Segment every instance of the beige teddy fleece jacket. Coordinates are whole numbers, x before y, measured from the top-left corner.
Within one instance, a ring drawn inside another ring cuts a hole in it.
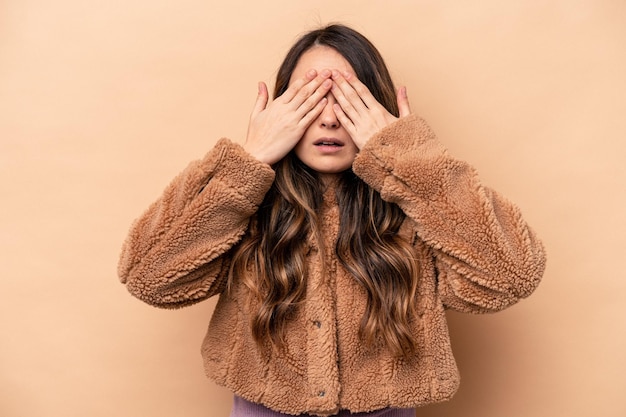
[[[417,316],[410,318],[418,353],[407,359],[394,358],[383,346],[367,347],[358,338],[359,323],[367,304],[364,290],[350,277],[332,253],[339,226],[338,209],[332,188],[326,192],[320,212],[325,252],[320,254],[314,238],[309,238],[306,300],[288,325],[286,347],[282,353],[257,345],[250,332],[250,321],[256,306],[247,304],[247,289],[236,276],[229,292],[224,291],[230,263],[231,249],[240,242],[275,176],[271,168],[248,155],[241,146],[222,138],[202,160],[191,163],[166,189],[161,197],[134,223],[123,248],[119,266],[119,277],[133,295],[154,306],[169,308],[184,307],[219,293],[219,299],[201,349],[207,375],[240,396],[284,413],[330,415],[343,408],[357,413],[389,407],[413,407],[449,399],[457,389],[460,377],[452,353],[444,311],[448,308],[466,313],[498,312],[530,294],[537,287],[545,267],[544,248],[514,205],[480,183],[474,170],[467,163],[451,158],[424,121],[413,114],[394,123],[371,138],[358,155],[353,165],[354,172],[387,200],[398,204],[408,216],[398,233],[412,243],[420,268]],[[327,266],[323,275],[321,261]]]

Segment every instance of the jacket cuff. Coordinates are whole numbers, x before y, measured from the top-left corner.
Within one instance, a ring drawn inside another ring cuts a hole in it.
[[[436,139],[435,135],[426,122],[417,115],[413,114],[399,119],[383,129],[368,140],[355,159],[352,167],[355,174],[361,178],[373,188],[382,194],[386,179],[391,176],[398,176],[399,172],[393,172],[398,170],[402,171],[402,166],[406,158],[412,159],[411,166],[417,162],[414,158],[430,157],[442,154],[444,150]]]
[[[212,179],[220,182],[247,198],[250,202],[256,205],[260,204],[274,181],[275,174],[271,167],[255,158],[243,149],[241,145],[233,142],[226,138],[222,138],[216,144],[213,151],[219,153],[218,161],[214,168]],[[213,159],[210,152],[203,160],[203,164],[210,164]]]

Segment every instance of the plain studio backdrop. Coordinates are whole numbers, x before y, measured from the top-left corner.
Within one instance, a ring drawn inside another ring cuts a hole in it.
[[[626,4],[625,0],[335,1],[298,2],[282,0],[269,2],[190,0],[60,0],[56,1],[4,0],[0,2],[0,413],[4,417],[129,417],[144,416],[227,417],[232,395],[204,377],[199,349],[215,300],[177,311],[156,310],[132,298],[118,282],[116,267],[121,245],[131,223],[189,161],[203,156],[221,136],[243,142],[259,79],[271,84],[283,55],[302,32],[330,22],[343,22],[366,34],[382,52],[398,85],[407,85],[413,111],[427,119],[451,153],[474,164],[484,182],[515,201],[546,244],[549,257],[543,283],[533,296],[503,313],[483,316],[449,315],[452,339],[462,376],[461,390],[451,402],[418,409],[419,417],[620,417],[626,415],[623,393],[626,388],[626,281],[624,273],[626,193]]]

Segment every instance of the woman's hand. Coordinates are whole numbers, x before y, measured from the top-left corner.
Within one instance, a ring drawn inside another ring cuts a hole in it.
[[[315,70],[309,70],[303,78],[295,81],[280,97],[268,104],[269,96],[266,84],[260,81],[257,99],[250,118],[246,141],[244,149],[261,161],[271,165],[284,157],[299,141],[310,124],[319,116],[327,102],[326,96],[332,86],[331,71],[326,69],[318,74]]]
[[[354,74],[346,72],[342,73],[337,70],[332,70],[333,85],[331,91],[337,102],[333,108],[341,125],[347,130],[356,146],[361,149],[372,136],[398,119],[376,100],[369,90]],[[399,109],[399,116],[404,117],[411,113],[405,86],[397,91],[397,101]]]

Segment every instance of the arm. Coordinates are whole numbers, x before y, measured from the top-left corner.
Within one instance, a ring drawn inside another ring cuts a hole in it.
[[[398,204],[416,224],[418,237],[433,249],[438,270],[438,289],[443,302],[447,307],[466,312],[487,312],[500,310],[529,295],[538,285],[545,267],[544,247],[522,218],[519,209],[495,192],[481,185],[474,169],[466,163],[452,158],[438,141],[426,123],[416,116],[411,115],[391,124],[372,137],[361,150],[353,166],[354,172],[380,193],[382,198]]]
[[[250,118],[245,149],[225,139],[219,141],[203,160],[193,163],[172,182],[163,194],[133,226],[123,248],[118,271],[121,280],[132,294],[152,305],[163,307],[180,307],[200,301],[223,289],[230,264],[229,251],[241,238],[248,226],[250,216],[254,214],[273,181],[274,173],[268,164],[276,162],[289,152],[301,137],[308,126],[322,110],[326,102],[324,98],[331,86],[330,71],[319,73],[311,69],[303,77],[293,82],[283,95],[270,103],[266,84],[260,83],[256,102]]]
[[[165,190],[163,194],[133,225],[123,247],[118,269],[120,279],[134,296],[152,305],[171,308],[185,306],[202,300],[222,290],[229,266],[228,252],[240,239],[247,229],[250,216],[254,214],[273,181],[274,173],[269,166],[260,162],[248,154],[238,145],[222,138],[202,160],[191,163]]]
[[[353,74],[333,72],[333,86],[331,90],[338,101],[335,111],[342,124],[349,132],[360,151],[353,165],[353,171],[380,193],[383,199],[398,204],[415,223],[418,237],[432,248],[435,258],[439,294],[446,307],[469,312],[484,312],[500,310],[529,295],[538,285],[545,267],[545,253],[542,244],[526,224],[515,206],[493,191],[481,185],[474,170],[466,163],[452,158],[436,139],[434,134],[424,121],[411,114],[405,88],[400,89],[397,97],[400,119],[395,118],[373,97],[367,88]]]

